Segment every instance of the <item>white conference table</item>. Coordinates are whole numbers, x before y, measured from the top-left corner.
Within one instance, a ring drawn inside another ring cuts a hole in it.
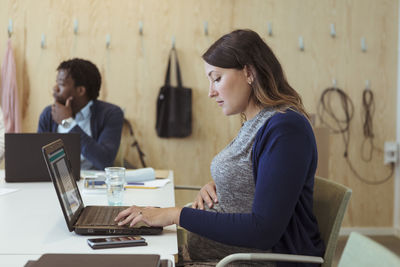
[[[29,260],[36,260],[44,253],[113,254],[160,254],[161,259],[168,259],[175,265],[175,257],[178,253],[176,225],[165,227],[161,235],[143,235],[147,242],[148,246],[118,248],[93,250],[87,245],[86,238],[99,236],[81,236],[69,231],[65,220],[52,182],[18,183],[6,183],[4,179],[4,170],[0,170],[0,190],[8,188],[19,190],[0,196],[0,266],[15,267],[23,266]],[[124,197],[124,205],[175,207],[173,172],[169,171],[170,182],[162,188],[152,189],[126,189]],[[82,190],[80,190],[85,205],[107,205],[106,194],[82,194]],[[82,180],[78,184],[82,189]]]

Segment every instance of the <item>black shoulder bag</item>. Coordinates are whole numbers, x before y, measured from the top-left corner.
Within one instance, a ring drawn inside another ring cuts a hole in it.
[[[192,90],[189,88],[184,88],[182,84],[180,69],[176,51],[173,47],[170,52],[169,57],[166,74],[165,83],[160,89],[157,101],[156,130],[159,137],[185,137],[190,135],[192,130]],[[173,53],[175,55],[177,82],[177,87],[170,86],[170,79],[171,57]]]

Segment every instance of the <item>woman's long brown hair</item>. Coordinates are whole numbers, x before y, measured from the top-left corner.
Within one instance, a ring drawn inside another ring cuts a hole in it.
[[[209,64],[221,68],[231,68],[241,70],[246,67],[253,73],[254,81],[251,86],[252,88],[252,97],[256,105],[263,108],[268,107],[273,107],[282,112],[288,108],[294,109],[309,118],[303,104],[300,96],[288,83],[280,63],[270,48],[261,38],[257,33],[251,30],[236,30],[219,38],[201,57]]]

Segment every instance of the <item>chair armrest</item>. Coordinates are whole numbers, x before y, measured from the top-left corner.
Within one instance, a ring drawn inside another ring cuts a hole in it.
[[[181,190],[193,190],[198,191],[202,188],[200,186],[196,186],[184,185],[176,185],[175,184],[174,189]]]
[[[275,261],[294,262],[313,263],[317,263],[321,264],[325,261],[320,257],[311,256],[297,255],[288,254],[266,253],[238,253],[227,256],[217,263],[216,267],[222,267],[234,261],[242,260],[251,261]]]

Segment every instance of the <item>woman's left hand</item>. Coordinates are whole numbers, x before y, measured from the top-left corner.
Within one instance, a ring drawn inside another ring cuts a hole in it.
[[[120,212],[114,220],[118,223],[119,226],[125,225],[129,223],[131,227],[141,221],[150,226],[165,226],[175,224],[179,225],[179,219],[181,211],[181,208],[166,208],[144,207],[132,206]]]

